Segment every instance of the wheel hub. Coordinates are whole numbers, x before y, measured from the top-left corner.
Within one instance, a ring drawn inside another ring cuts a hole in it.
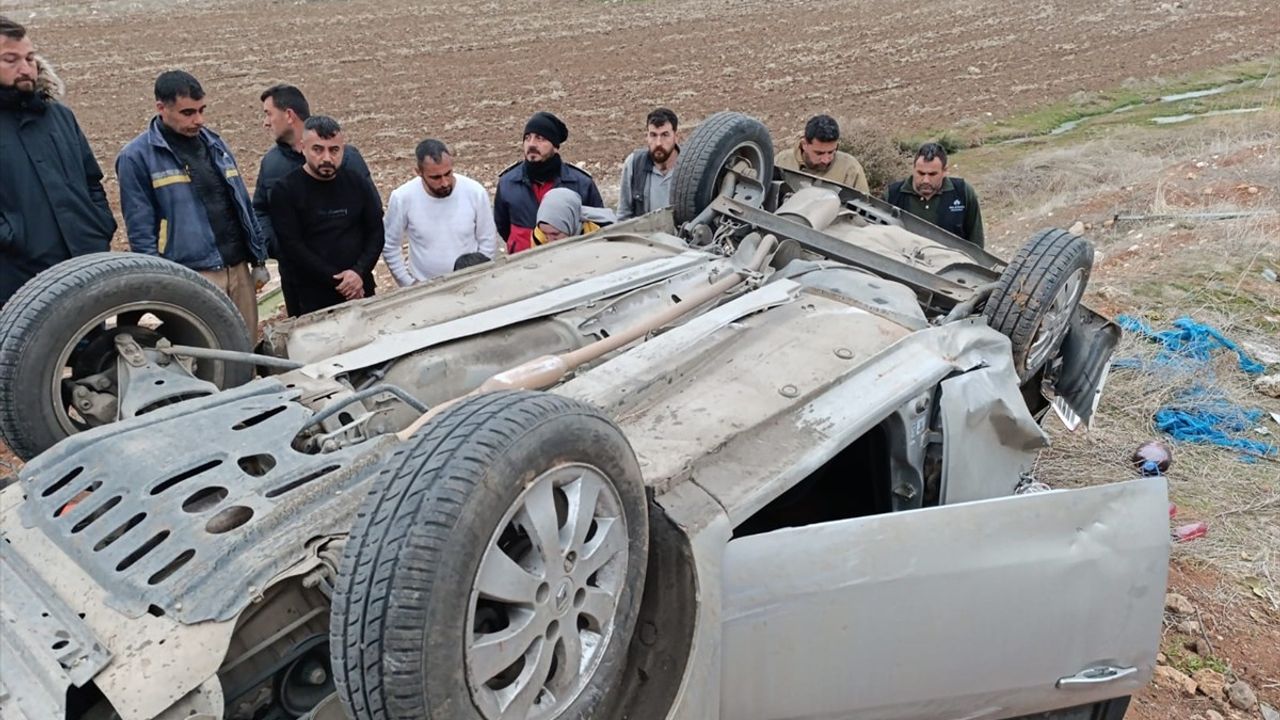
[[[572,704],[587,686],[613,636],[618,600],[626,576],[628,539],[620,498],[610,481],[598,469],[580,464],[555,467],[535,478],[507,512],[489,542],[472,587],[465,654],[468,683],[474,703],[486,720],[536,720],[554,718]]]
[[[574,588],[572,582],[567,578],[560,583],[556,594],[555,603],[555,607],[557,615],[563,615],[569,610],[570,602]]]
[[[1030,367],[1037,367],[1048,358],[1049,354],[1056,350],[1069,328],[1070,319],[1083,293],[1085,269],[1079,268],[1067,278],[1053,298],[1048,309],[1042,319],[1035,337],[1028,351],[1026,365]]]

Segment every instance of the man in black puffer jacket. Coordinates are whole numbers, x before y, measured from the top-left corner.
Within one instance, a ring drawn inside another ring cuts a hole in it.
[[[46,62],[37,57],[24,26],[0,15],[0,306],[4,304],[25,282],[44,269],[74,256],[108,250],[117,227],[101,182],[103,174],[72,111],[58,101],[62,85]]]

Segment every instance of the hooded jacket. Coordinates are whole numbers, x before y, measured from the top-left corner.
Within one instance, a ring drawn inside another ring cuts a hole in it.
[[[120,188],[121,204],[130,246],[133,251],[163,257],[196,270],[209,270],[223,267],[223,262],[204,205],[194,191],[190,174],[163,136],[158,115],[152,118],[147,130],[129,142],[117,156],[116,167]],[[258,264],[266,260],[265,244],[251,205],[250,195],[229,148],[217,134],[205,127],[199,132],[219,173],[230,187],[237,218],[249,243],[250,255]]]
[[[494,203],[495,222],[499,235],[506,241],[508,253],[512,254],[531,248],[539,203],[543,195],[553,187],[563,187],[575,191],[582,199],[583,205],[600,208],[604,206],[601,196],[590,174],[566,161],[562,162],[560,175],[549,185],[541,187],[541,194],[536,193],[533,182],[528,176],[523,162],[519,162],[507,168],[499,177]]]
[[[7,102],[0,106],[0,306],[24,283],[39,272],[69,257],[108,250],[117,226],[101,183],[103,173],[72,111],[59,101],[64,86],[45,60],[37,59],[36,99],[23,105]]]
[[[532,234],[531,246],[542,246],[549,241],[540,225],[546,223],[568,236],[585,235],[600,229],[600,225],[590,220],[584,219],[583,205],[580,196],[572,190],[565,188],[554,188],[547,192],[537,210],[536,224]]]

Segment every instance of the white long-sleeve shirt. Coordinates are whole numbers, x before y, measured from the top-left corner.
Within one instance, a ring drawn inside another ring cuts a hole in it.
[[[458,257],[467,253],[479,252],[493,259],[497,249],[497,233],[488,194],[481,184],[463,175],[455,174],[455,188],[447,198],[437,198],[428,193],[421,178],[416,177],[396,188],[391,194],[384,219],[385,237],[383,257],[398,285],[405,286],[451,272]],[[408,240],[409,260],[407,267],[401,249],[406,236]]]

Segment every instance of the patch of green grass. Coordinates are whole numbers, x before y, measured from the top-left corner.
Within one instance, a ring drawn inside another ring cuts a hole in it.
[[[1212,110],[1261,107],[1268,114],[1280,108],[1280,58],[1272,57],[1171,79],[1156,78],[1144,81],[1130,81],[1110,90],[1099,92],[1081,92],[1061,101],[1014,117],[941,129],[934,128],[897,136],[893,140],[904,154],[912,155],[922,142],[940,142],[950,155],[963,155],[967,173],[975,174],[1011,163],[1026,155],[1028,148],[1068,147],[1078,142],[1082,132],[1092,133],[1121,126],[1139,127],[1157,133],[1182,127],[1178,124],[1156,126],[1150,121],[1157,116],[1196,114]],[[1161,103],[1160,97],[1223,87],[1230,88],[1221,94]],[[1052,132],[1070,121],[1079,125],[1057,135]]]
[[[994,121],[958,137],[969,144],[960,147],[971,147],[1019,139],[1047,136],[1068,123],[1089,120],[1094,123],[1110,115],[1115,122],[1130,124],[1147,122],[1154,116],[1201,112],[1207,109],[1218,109],[1225,95],[1232,95],[1239,99],[1238,90],[1247,90],[1247,102],[1252,105],[1276,105],[1276,76],[1280,74],[1280,56],[1276,56],[1171,79],[1158,78],[1143,82],[1133,81],[1107,91],[1078,93],[1067,99],[1012,118]],[[1232,85],[1242,86],[1222,94],[1165,103],[1157,102],[1161,97]],[[1270,87],[1259,88],[1257,83],[1270,75]]]
[[[1166,638],[1164,653],[1168,659],[1170,665],[1189,676],[1202,669],[1210,669],[1225,676],[1231,671],[1229,665],[1221,659],[1213,656],[1204,657],[1190,650],[1186,646],[1195,640],[1187,635],[1175,633]]]

